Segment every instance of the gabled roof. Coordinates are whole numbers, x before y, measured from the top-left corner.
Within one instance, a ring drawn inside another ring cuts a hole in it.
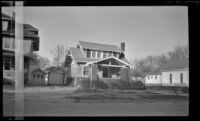
[[[1,13],[1,15],[2,17],[0,18],[5,19],[11,19],[13,18],[3,13]]]
[[[163,65],[161,65],[161,71],[173,70],[178,69],[182,69],[189,68],[189,59],[181,59],[173,61],[172,61]]]
[[[102,59],[94,61],[87,63],[88,64],[97,63],[105,60],[112,59],[112,58],[124,64],[124,65],[128,65],[128,66],[132,67],[132,65],[128,63],[127,63],[124,61],[113,56],[112,56]]]
[[[32,32],[28,30],[31,30],[38,31],[38,29],[29,24],[24,24],[17,22],[18,25],[19,23],[19,25],[24,27],[24,37],[39,38],[38,35],[37,35]],[[15,33],[14,24],[12,28],[9,28],[9,30],[5,32],[6,31],[2,31],[2,34],[15,35]],[[8,19],[12,20],[10,19],[15,20],[13,18],[3,13],[1,13],[2,17],[3,18]],[[15,23],[16,22],[12,23],[15,24]]]
[[[120,48],[115,45],[102,44],[89,42],[79,41],[78,41],[82,48],[85,49],[97,50],[106,51],[119,52],[123,52]]]
[[[71,53],[72,57],[73,58],[75,62],[88,62],[97,60],[99,59],[94,59],[85,57],[82,52],[81,49],[70,47],[70,49],[69,49]]]

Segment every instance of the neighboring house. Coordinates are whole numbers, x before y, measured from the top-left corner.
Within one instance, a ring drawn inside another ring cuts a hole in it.
[[[161,71],[162,73],[162,85],[180,86],[189,86],[189,60],[187,59],[184,59],[180,60],[174,61],[169,64],[166,64]]]
[[[15,75],[15,30],[14,26],[15,26],[15,19],[3,13],[1,13],[2,17],[2,39],[3,57],[3,78],[5,78],[10,79],[14,81]],[[31,79],[31,72],[30,68],[33,64],[34,65],[31,61],[33,52],[38,51],[39,51],[39,42],[38,29],[37,29],[30,25],[29,24],[17,23],[18,24],[24,28],[24,38],[23,42],[24,46],[24,78],[25,82],[26,82]]]
[[[156,72],[152,73],[146,74],[145,79],[145,84],[148,85],[161,85],[162,83],[162,77],[160,72]]]
[[[30,85],[40,86],[44,86],[45,84],[45,75],[46,73],[39,68],[37,69],[33,71],[32,70],[31,76],[32,74],[31,80],[27,83]]]
[[[90,72],[90,65],[93,64],[97,64],[98,66],[98,74],[99,78],[104,78],[108,79],[115,78],[119,78],[120,76],[120,72],[121,68],[127,67],[131,68],[133,67],[130,62],[126,59],[125,54],[125,43],[121,43],[121,48],[118,47],[114,45],[101,44],[97,43],[87,42],[82,41],[78,41],[77,47],[76,48],[70,47],[68,53],[66,57],[65,63],[65,67],[67,67],[69,71],[68,76],[69,77],[88,77]],[[73,83],[76,85],[76,82]]]
[[[50,85],[62,85],[66,84],[66,72],[63,68],[57,67],[52,66],[52,67],[47,68],[46,70],[48,81],[46,82]]]
[[[149,74],[146,75],[145,80],[145,84],[150,85],[154,85],[171,86],[189,86],[189,60],[187,59],[183,59],[174,61],[171,62],[161,66],[161,72],[157,73]]]

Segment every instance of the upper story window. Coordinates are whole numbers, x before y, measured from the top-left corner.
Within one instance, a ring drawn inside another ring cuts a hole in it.
[[[107,52],[105,50],[103,53],[103,58],[106,58],[107,56]]]
[[[117,53],[115,51],[113,54],[114,57],[117,57]]]
[[[92,51],[92,58],[96,58],[96,52],[98,51]]]
[[[7,31],[8,29],[8,21],[2,21],[2,31]]]
[[[101,58],[101,52],[99,51],[97,51],[97,58]]]
[[[13,38],[9,38],[5,37],[3,39],[3,49],[9,49],[14,50],[15,48],[15,42]]]
[[[112,56],[112,52],[108,52],[108,57]]]
[[[91,56],[91,50],[87,50],[86,57],[90,58]]]

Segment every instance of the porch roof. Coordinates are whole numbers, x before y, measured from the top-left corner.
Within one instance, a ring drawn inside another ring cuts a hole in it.
[[[94,61],[90,62],[89,61],[86,65],[97,63],[110,59],[114,59],[118,61],[119,62],[123,63],[125,65],[119,66],[121,65],[110,65],[104,64],[102,65],[112,66],[116,66],[120,67],[127,66],[132,67],[132,65],[128,63],[121,59],[119,59],[113,56],[109,56],[111,57],[108,57],[104,59]]]

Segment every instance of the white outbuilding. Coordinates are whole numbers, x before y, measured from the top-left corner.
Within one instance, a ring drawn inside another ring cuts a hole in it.
[[[162,76],[162,85],[171,86],[189,86],[189,60],[187,59],[181,59],[183,60],[179,60],[175,61],[167,66],[166,66],[161,70]]]

